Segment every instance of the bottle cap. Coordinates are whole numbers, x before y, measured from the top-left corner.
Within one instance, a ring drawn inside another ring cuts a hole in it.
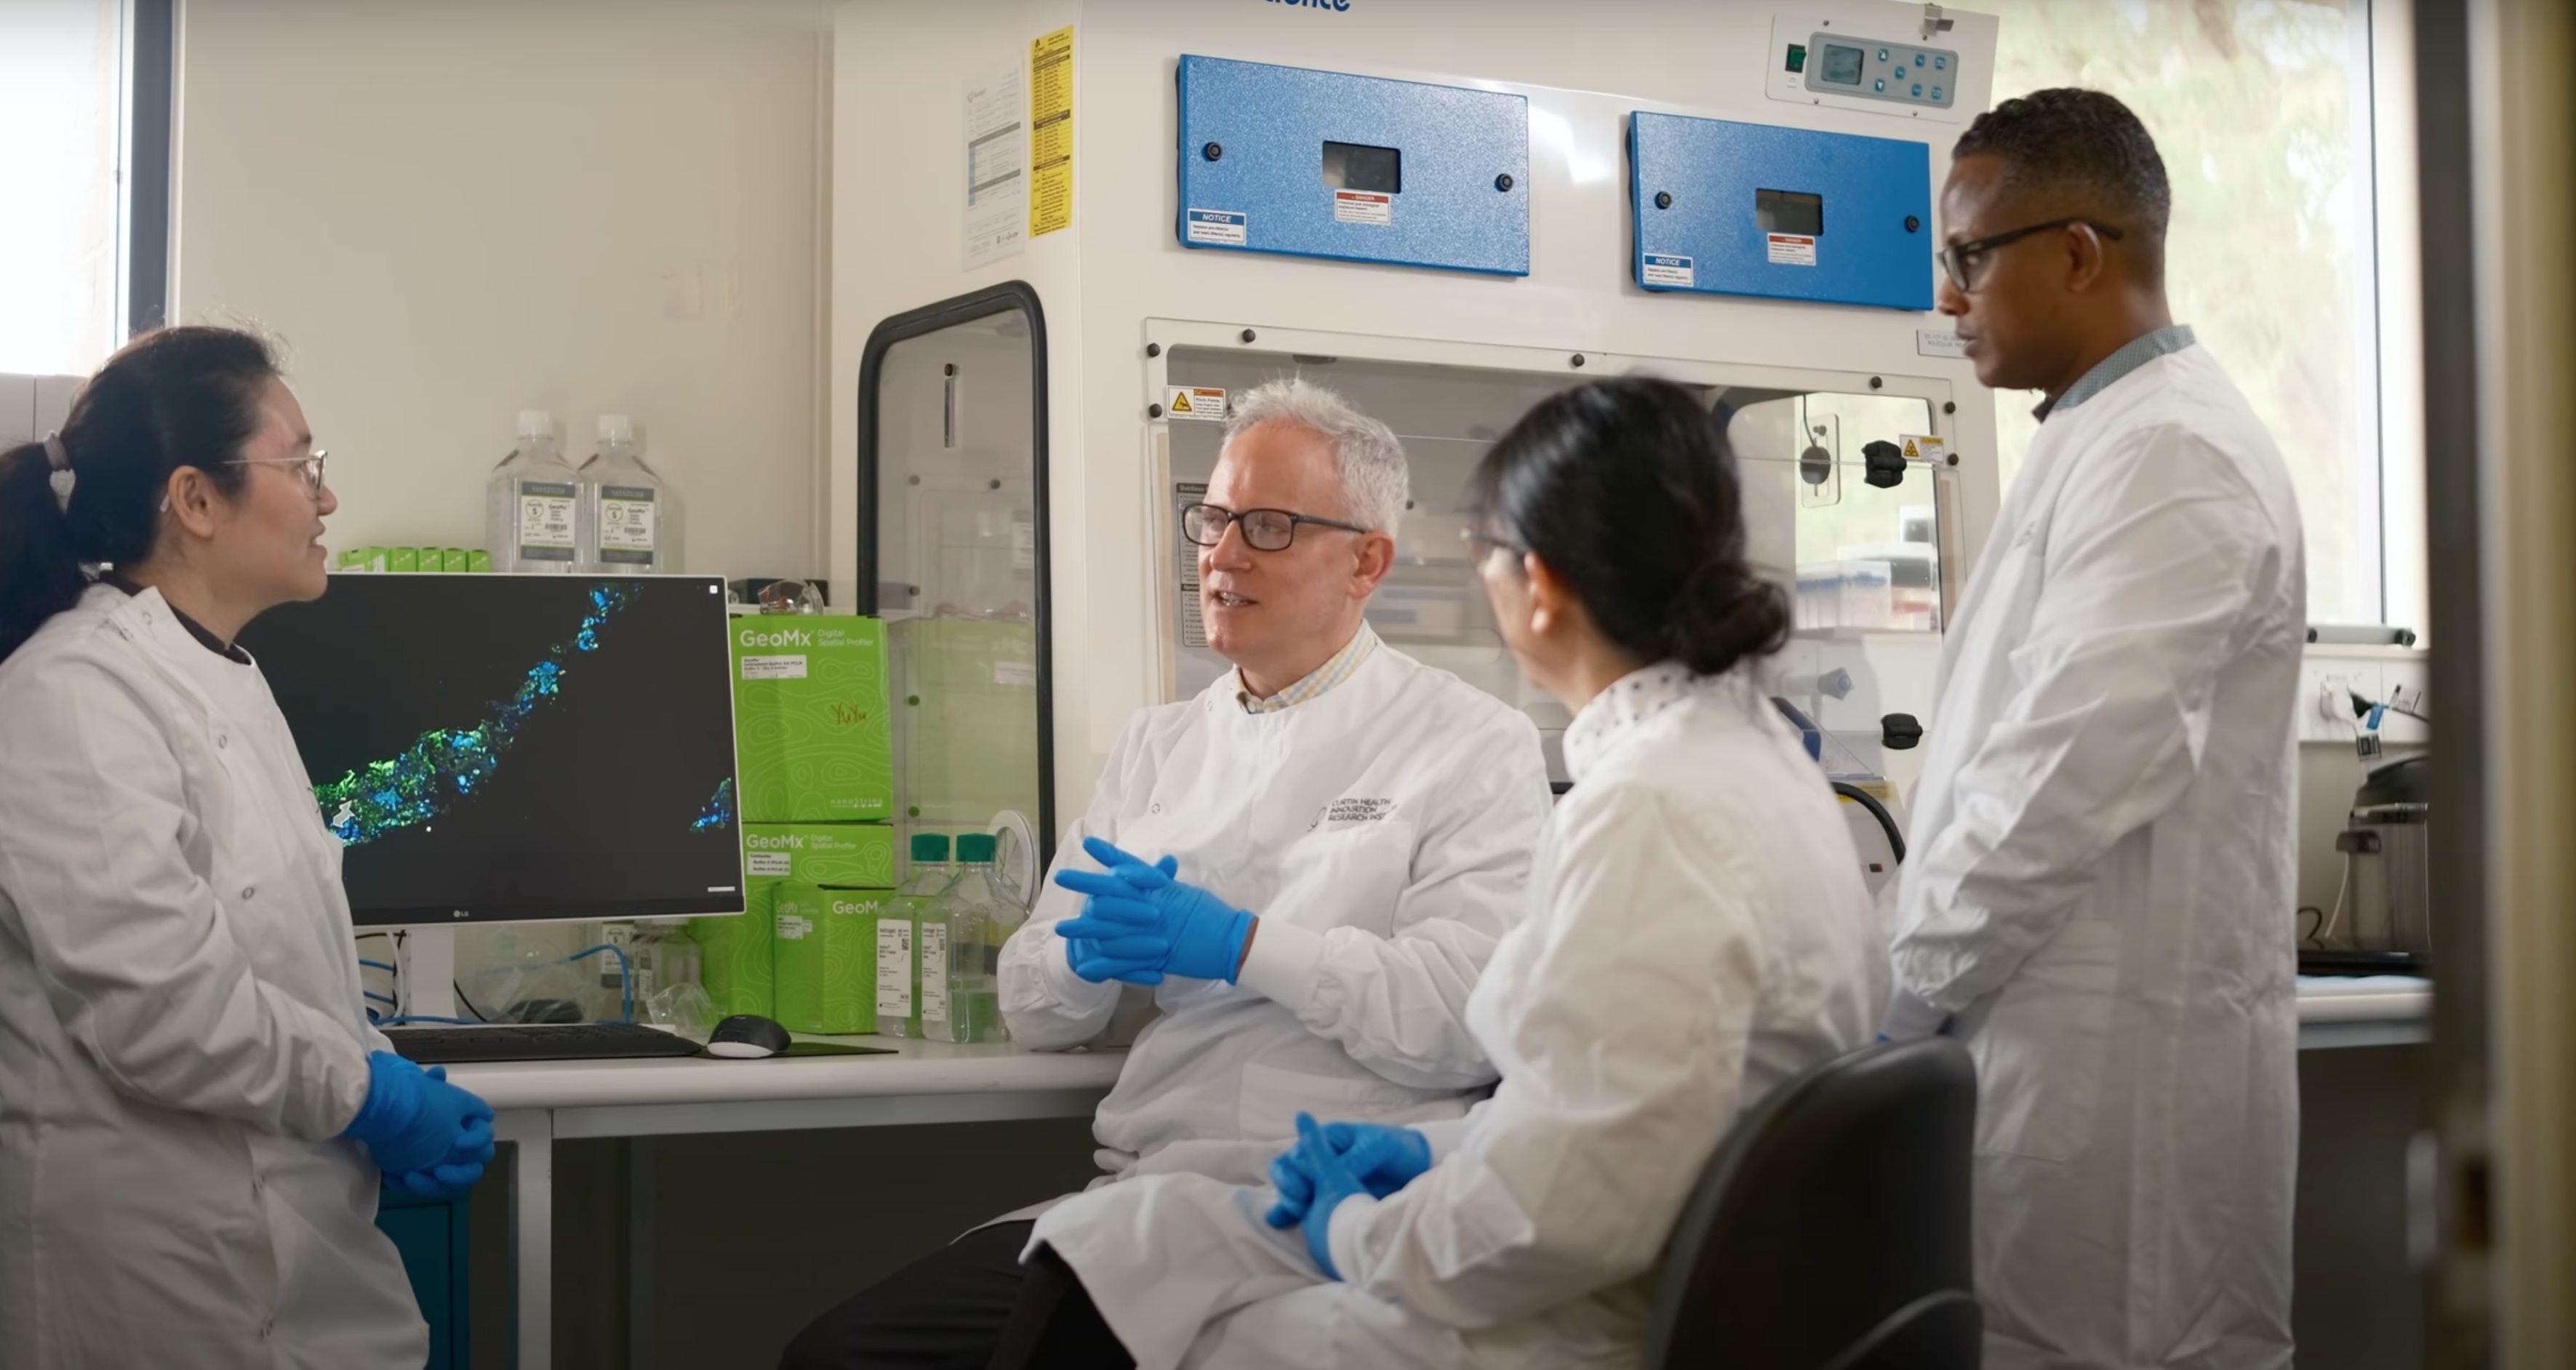
[[[596,421],[596,433],[598,441],[632,443],[634,439],[633,417],[623,414],[601,414]]]
[[[552,438],[554,431],[554,417],[551,411],[539,409],[520,410],[517,416],[516,434],[522,438]]]
[[[916,833],[910,839],[911,860],[945,862],[950,856],[950,839],[947,835],[931,833]]]
[[[992,834],[963,834],[956,839],[957,860],[964,863],[991,863],[995,858],[997,842]]]

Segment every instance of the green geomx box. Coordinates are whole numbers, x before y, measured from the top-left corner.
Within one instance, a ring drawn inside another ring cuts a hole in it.
[[[700,981],[719,1015],[753,1014],[764,1017],[775,1017],[773,954],[774,928],[770,907],[769,891],[783,881],[752,882],[746,889],[746,912],[740,915],[691,918],[687,930],[700,949]]]
[[[892,895],[881,889],[853,890],[786,881],[773,890],[775,1018],[792,1033],[859,1034],[876,1032],[875,968],[876,926]]]
[[[754,890],[767,881],[791,880],[814,885],[891,889],[896,885],[896,829],[873,823],[810,823],[802,824],[746,822],[742,826],[745,874]]]
[[[892,817],[893,762],[888,709],[884,626],[877,619],[843,616],[762,615],[733,618],[728,624],[733,670],[740,817],[746,824],[879,821]]]

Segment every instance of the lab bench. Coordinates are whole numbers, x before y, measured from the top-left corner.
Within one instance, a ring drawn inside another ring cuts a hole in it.
[[[1012,1044],[954,1045],[905,1038],[813,1039],[889,1048],[892,1054],[723,1061],[703,1058],[475,1064],[451,1067],[451,1078],[495,1107],[495,1136],[504,1143],[491,1174],[510,1191],[517,1363],[521,1370],[540,1370],[551,1363],[553,1330],[553,1144],[560,1140],[1088,1117],[1113,1085],[1126,1056],[1122,1051],[1035,1052]],[[2431,989],[2424,981],[2383,977],[2367,980],[2300,980],[2301,1050],[2403,1045],[2427,1040]]]
[[[499,1152],[488,1178],[503,1182],[511,1196],[516,1363],[520,1370],[542,1370],[551,1364],[553,1339],[553,1144],[558,1140],[1089,1117],[1114,1083],[1126,1054],[1122,1051],[1035,1052],[1012,1044],[957,1045],[902,1038],[816,1038],[891,1049],[893,1054],[730,1061],[702,1058],[473,1064],[450,1067],[450,1079],[493,1105]]]

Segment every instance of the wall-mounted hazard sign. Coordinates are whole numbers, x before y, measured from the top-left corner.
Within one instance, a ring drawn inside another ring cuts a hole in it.
[[[1164,408],[1168,417],[1176,419],[1223,422],[1227,412],[1227,393],[1224,389],[1208,387],[1171,387],[1168,392]]]
[[[1922,462],[1945,466],[1949,461],[1946,439],[1937,435],[1900,435],[1899,442],[1903,458],[1909,462]]]

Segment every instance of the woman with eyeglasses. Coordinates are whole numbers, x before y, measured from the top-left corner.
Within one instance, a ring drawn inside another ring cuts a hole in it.
[[[1536,406],[1488,453],[1470,489],[1472,557],[1506,643],[1532,680],[1575,712],[1562,744],[1575,782],[1539,838],[1525,920],[1503,936],[1467,1004],[1464,1020],[1501,1075],[1493,1095],[1464,1117],[1401,1125],[1299,1116],[1300,1142],[1270,1168],[1276,1193],[1189,1175],[1151,1175],[1097,1192],[1042,1218],[1035,1233],[1078,1283],[1023,1300],[1005,1346],[1032,1350],[1000,1365],[1267,1368],[1322,1366],[1636,1366],[1660,1256],[1687,1196],[1737,1115],[1791,1076],[1869,1041],[1887,990],[1885,945],[1830,786],[1756,678],[1789,629],[1785,598],[1748,563],[1736,469],[1716,423],[1691,392],[1662,380],[1625,378],[1579,385]]]
[[[490,1110],[472,1095],[401,1059],[365,1016],[337,843],[323,827],[297,748],[257,666],[232,639],[268,608],[324,593],[323,519],[337,508],[302,412],[263,340],[231,329],[185,327],[150,333],[117,353],[81,390],[60,433],[0,453],[0,1365],[46,1370],[86,1367],[257,1365],[415,1369],[427,1358],[427,1332],[395,1249],[373,1224],[381,1184],[437,1195],[470,1186],[491,1154]]]

